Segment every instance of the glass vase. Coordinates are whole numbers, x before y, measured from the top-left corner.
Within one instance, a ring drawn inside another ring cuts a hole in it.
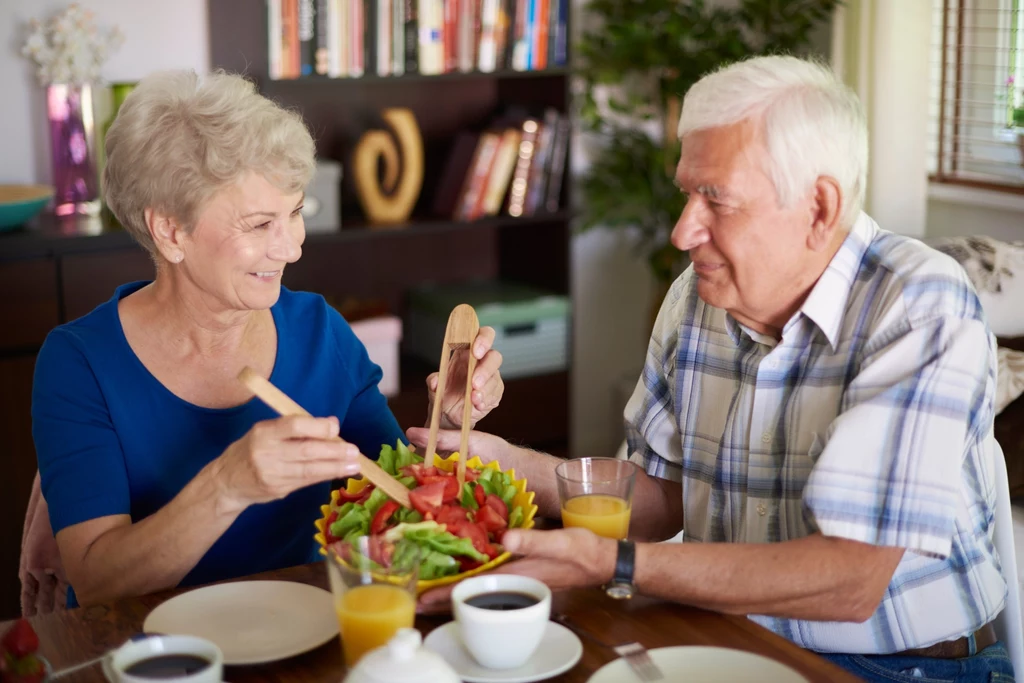
[[[83,214],[96,215],[100,208],[99,188],[95,152],[95,125],[93,109],[93,93],[90,85],[53,84],[47,87],[47,105],[52,165],[52,182],[54,189],[54,210],[57,215]]]

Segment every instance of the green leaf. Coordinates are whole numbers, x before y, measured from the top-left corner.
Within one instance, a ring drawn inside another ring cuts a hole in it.
[[[382,446],[377,462],[380,467],[386,472],[394,476],[398,473],[395,467],[395,459],[396,455],[394,450],[390,446],[386,444]]]
[[[473,487],[479,484],[474,484],[470,482],[465,482],[463,485],[460,500],[461,506],[468,509],[474,510],[478,510],[479,506],[474,496]]]
[[[376,487],[371,493],[367,500],[363,504],[370,516],[372,518],[383,504],[390,500],[389,496],[380,489]]]
[[[511,512],[509,516],[508,527],[511,528],[517,528],[521,526],[525,520],[525,515],[522,507],[516,506]]]
[[[358,530],[363,536],[368,532],[370,519],[370,512],[361,504],[348,503],[342,507],[353,506],[347,510],[344,515],[339,514],[338,519],[331,525],[330,529],[331,533],[334,537],[348,540],[353,531]]]

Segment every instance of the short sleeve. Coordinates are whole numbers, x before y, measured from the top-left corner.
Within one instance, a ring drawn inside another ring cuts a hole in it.
[[[879,545],[905,548],[917,553],[945,559],[950,552],[960,494],[962,462],[971,448],[978,447],[992,421],[992,408],[985,389],[993,380],[991,336],[982,320],[942,317],[889,334],[868,355],[845,391],[841,411],[830,427],[827,442],[811,472],[802,497],[807,510],[822,534]]]
[[[346,369],[352,388],[352,399],[347,412],[341,419],[341,437],[357,445],[363,454],[376,460],[383,444],[394,445],[398,439],[407,442],[403,432],[378,386],[383,375],[380,367],[371,361],[364,345],[356,336],[346,321],[332,308],[329,313],[333,333],[338,345],[341,366]]]
[[[675,414],[673,381],[680,312],[683,302],[682,290],[686,280],[685,274],[671,289],[661,307],[650,340],[644,368],[634,391],[625,409],[625,425],[630,460],[643,468],[651,476],[681,483],[683,457],[680,436]]]
[[[74,524],[109,515],[130,514],[129,486],[122,448],[103,395],[89,362],[74,334],[66,329],[56,329],[49,334],[37,357],[32,394],[32,431],[39,466],[43,496],[47,503],[54,533]]]

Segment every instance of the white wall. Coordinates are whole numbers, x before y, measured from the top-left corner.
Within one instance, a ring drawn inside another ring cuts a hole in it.
[[[19,54],[25,38],[25,23],[32,18],[44,19],[67,6],[69,1],[41,0],[0,0],[0,91],[3,95],[3,105],[0,109],[0,131],[4,132],[0,146],[0,183],[49,183],[50,167],[43,90],[36,79],[31,62]],[[76,0],[84,7],[93,11],[101,28],[117,25],[125,35],[125,42],[103,67],[102,76],[108,81],[135,81],[151,71],[170,68],[193,68],[200,72],[208,69],[206,0],[174,0],[166,2],[147,0]]]
[[[837,12],[831,59],[837,72],[857,93],[866,110],[869,126],[869,161],[867,194],[865,209],[886,230],[920,237],[925,234],[927,203],[927,126],[929,91],[929,47],[931,35],[931,0],[847,0],[845,7]]]

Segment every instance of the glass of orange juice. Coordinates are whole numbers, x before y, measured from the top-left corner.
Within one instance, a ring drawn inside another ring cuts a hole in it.
[[[371,557],[381,558],[380,548],[371,553],[371,538],[363,536],[350,543],[339,541],[328,548],[326,563],[340,629],[342,648],[346,666],[352,668],[364,654],[386,644],[401,627],[413,627],[415,618],[416,590],[420,560],[420,551],[413,543],[403,543],[395,547],[387,566],[374,562]]]
[[[616,539],[625,539],[628,534],[633,491],[638,467],[630,461],[608,458],[589,458],[570,459],[556,466],[556,476],[561,508],[562,523],[566,527],[586,527],[600,536]]]

